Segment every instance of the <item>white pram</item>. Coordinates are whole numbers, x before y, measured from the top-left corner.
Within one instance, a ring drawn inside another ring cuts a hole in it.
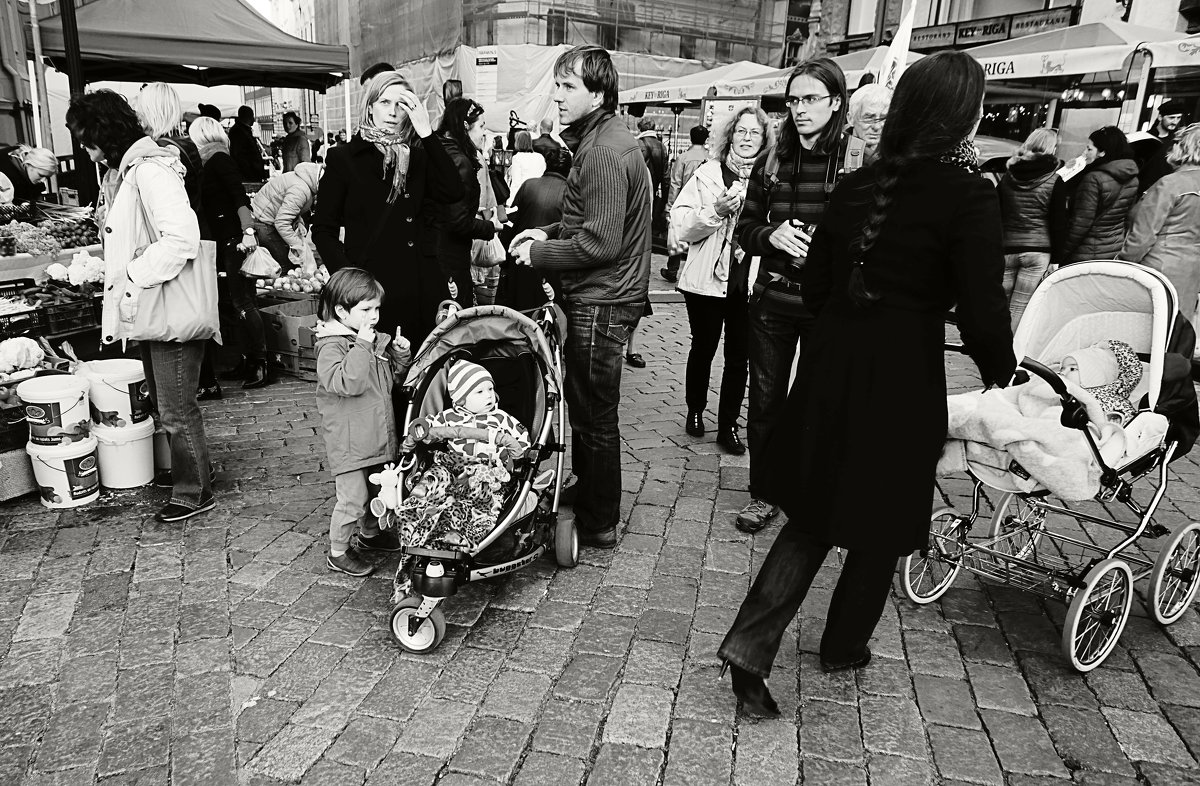
[[[1082,431],[1099,469],[1099,503],[1121,503],[1137,517],[1131,524],[1051,501],[1047,489],[1028,483],[1028,475],[1014,464],[1012,473],[996,472],[994,466],[975,472],[968,460],[967,473],[973,481],[972,510],[968,517],[942,506],[933,512],[928,548],[905,559],[903,575],[905,594],[916,603],[930,603],[945,593],[960,570],[1068,603],[1061,647],[1076,669],[1090,672],[1112,652],[1130,614],[1134,580],[1149,577],[1152,612],[1161,624],[1173,623],[1184,614],[1200,586],[1200,524],[1190,523],[1172,533],[1152,520],[1167,487],[1167,463],[1189,451],[1200,428],[1195,389],[1190,378],[1190,360],[1196,337],[1190,325],[1178,316],[1174,289],[1164,276],[1148,268],[1124,262],[1102,261],[1070,265],[1048,276],[1036,290],[1013,339],[1021,367],[1047,381],[1062,402],[1061,425]],[[1122,454],[1117,466],[1109,466],[1089,429],[1086,409],[1049,365],[1069,353],[1107,339],[1121,340],[1134,349],[1143,364],[1142,380],[1129,398],[1138,411],[1129,428],[1155,437],[1141,441],[1135,455]],[[1001,492],[984,539],[969,538],[989,489]],[[1145,507],[1134,501],[1135,484],[1154,473],[1158,478]],[[1171,534],[1154,560],[1135,545],[1141,539]],[[1048,514],[1070,517],[1077,525],[1052,528],[1046,525]],[[1091,525],[1115,530],[1115,537]]]

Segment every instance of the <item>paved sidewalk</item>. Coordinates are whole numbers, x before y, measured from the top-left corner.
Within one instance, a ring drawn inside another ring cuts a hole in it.
[[[444,644],[428,656],[403,655],[387,633],[392,558],[367,580],[332,574],[323,563],[333,484],[325,472],[311,385],[291,381],[213,403],[204,410],[219,474],[217,511],[180,526],[152,522],[165,491],[108,494],[89,508],[53,513],[28,498],[0,508],[0,784],[478,784],[925,784],[1200,784],[1200,618],[1194,610],[1164,631],[1138,605],[1118,648],[1102,668],[1084,677],[1071,671],[1058,648],[1063,606],[962,577],[941,603],[917,608],[896,591],[872,644],[876,659],[858,674],[822,675],[814,655],[835,571],[827,566],[785,641],[769,683],[786,717],[760,722],[738,719],[728,680],[719,680],[715,651],[779,525],[750,538],[732,527],[732,515],[746,500],[746,461],[719,454],[711,435],[698,441],[683,434],[682,384],[688,331],[681,304],[659,304],[639,335],[649,368],[625,372],[625,531],[616,552],[586,549],[574,570],[558,570],[547,558],[510,577],[468,586],[444,606],[450,623]],[[1200,516],[1200,470],[1190,456],[1178,462],[1160,520],[1173,525]],[[888,516],[888,504],[863,477],[862,516]],[[887,442],[887,402],[881,402],[880,443],[862,447],[904,461],[902,449]],[[952,384],[969,388],[974,378],[957,359]],[[943,491],[960,505],[965,484],[953,481]]]

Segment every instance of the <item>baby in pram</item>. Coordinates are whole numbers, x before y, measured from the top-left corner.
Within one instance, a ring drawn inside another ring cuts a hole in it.
[[[434,542],[473,551],[495,526],[504,500],[504,491],[510,479],[513,461],[523,456],[530,446],[528,431],[519,421],[498,408],[493,379],[486,368],[460,359],[447,372],[447,387],[453,406],[433,416],[414,421],[408,431],[410,439],[430,441],[430,437],[445,441],[447,450],[434,452],[432,463],[402,501],[399,512],[402,542],[406,546],[423,546]]]

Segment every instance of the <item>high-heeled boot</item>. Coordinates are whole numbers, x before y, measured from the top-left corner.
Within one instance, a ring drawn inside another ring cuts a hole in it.
[[[721,671],[722,677],[727,669],[731,674],[732,688],[736,697],[741,701],[743,712],[749,715],[764,717],[779,717],[780,711],[777,704],[771,695],[762,677],[746,670],[728,661],[724,661]]]
[[[246,381],[242,385],[242,389],[254,389],[263,387],[271,383],[271,379],[266,361],[260,358],[258,359],[247,359]]]

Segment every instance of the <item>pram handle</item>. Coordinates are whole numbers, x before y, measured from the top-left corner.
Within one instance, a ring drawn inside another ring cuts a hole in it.
[[[1102,468],[1107,469],[1090,433],[1086,432],[1089,420],[1086,408],[1081,402],[1068,392],[1065,382],[1055,371],[1039,362],[1026,357],[1020,361],[1019,366],[1026,369],[1047,382],[1062,402],[1063,408],[1060,421],[1064,427],[1076,429],[1084,432]]]
[[[1060,398],[1068,396],[1068,392],[1065,383],[1059,375],[1050,368],[1039,362],[1024,356],[1018,365],[1046,381]]]

